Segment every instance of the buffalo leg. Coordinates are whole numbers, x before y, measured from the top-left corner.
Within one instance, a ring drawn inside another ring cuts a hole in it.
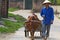
[[[34,40],[34,31],[32,31],[30,32],[31,36],[31,40]]]

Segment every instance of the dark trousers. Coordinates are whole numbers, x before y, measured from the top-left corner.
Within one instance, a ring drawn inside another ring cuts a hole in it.
[[[45,36],[43,37],[47,36],[48,37],[49,36],[50,28],[51,24],[47,25],[46,24],[42,24],[42,36]]]

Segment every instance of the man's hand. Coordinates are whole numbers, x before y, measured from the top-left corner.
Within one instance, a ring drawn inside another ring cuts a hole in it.
[[[45,18],[45,15],[42,15],[43,19]]]
[[[53,20],[51,20],[51,24],[53,24]]]

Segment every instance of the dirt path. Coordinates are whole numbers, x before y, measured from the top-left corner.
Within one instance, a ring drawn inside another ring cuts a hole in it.
[[[25,35],[24,31],[24,27],[20,28],[19,30],[12,34],[5,34],[0,36],[0,40],[30,40],[30,38],[25,38],[25,36],[23,35]],[[49,36],[48,40],[60,40],[60,21],[56,16],[54,22],[54,23],[51,27],[50,34],[50,38]],[[30,10],[20,10],[18,11],[13,12],[11,13],[21,15],[26,18],[30,15],[31,15],[31,14]],[[35,15],[39,16],[37,17],[42,20],[42,19],[39,14],[39,13]],[[35,35],[39,35],[39,33],[35,33]],[[37,40],[43,40],[41,39],[34,39]]]

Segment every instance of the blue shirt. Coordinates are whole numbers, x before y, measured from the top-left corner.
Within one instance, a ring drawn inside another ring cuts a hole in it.
[[[51,20],[52,22],[54,19],[54,12],[52,7],[47,7],[49,8],[43,7],[40,14],[41,14],[42,17],[44,15],[43,23],[46,24],[51,24]]]

